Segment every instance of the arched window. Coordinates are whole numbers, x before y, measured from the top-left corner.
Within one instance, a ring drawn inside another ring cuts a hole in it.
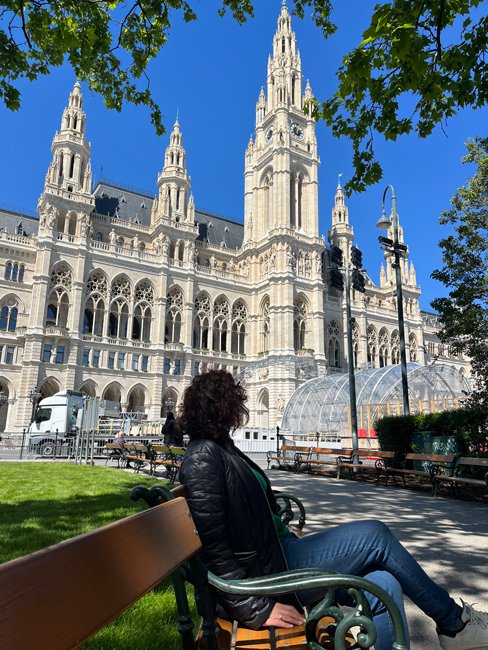
[[[45,326],[67,327],[68,321],[69,307],[72,282],[72,275],[70,269],[64,264],[59,264],[52,272],[50,280],[50,293],[48,297]]]
[[[18,275],[19,267],[17,263],[15,263],[13,264],[12,273],[12,281],[17,281],[18,279]]]
[[[262,301],[261,314],[262,325],[261,336],[261,352],[268,352],[269,350],[270,317],[269,314],[270,300],[267,294]]]
[[[11,262],[7,262],[5,268],[5,272],[4,279],[7,280],[11,280],[12,274],[12,264]]]
[[[302,205],[303,183],[303,175],[298,172],[293,172],[290,176],[290,223],[291,227],[302,228]]]
[[[340,329],[336,321],[330,321],[328,328],[328,357],[329,367],[334,368],[340,368],[340,346],[339,342],[340,336]]]
[[[87,281],[86,288],[88,295],[85,305],[83,325],[83,333],[90,333],[98,336],[102,336],[104,331],[104,325],[107,299],[108,297],[108,282],[106,276],[98,270],[91,273]]]
[[[269,393],[267,389],[263,389],[260,393],[258,399],[258,406],[257,410],[258,422],[258,426],[265,429],[269,428]]]
[[[373,368],[376,367],[377,341],[377,334],[375,329],[371,324],[367,331],[367,358],[368,366]]]
[[[173,287],[169,292],[167,296],[166,327],[165,325],[165,342],[170,342],[179,343],[181,340],[182,314],[183,310],[183,293],[179,287]]]
[[[119,298],[112,303],[110,307],[108,335],[113,338],[127,338],[129,314],[128,304],[123,299]]]
[[[0,330],[4,331],[15,332],[17,324],[18,309],[15,303],[8,305],[10,304],[3,305],[0,311]]]
[[[391,363],[394,365],[400,363],[400,345],[399,334],[397,330],[394,330],[391,335]]]
[[[150,341],[151,335],[152,313],[152,309],[154,301],[154,292],[150,283],[146,279],[137,285],[135,291],[135,304],[132,332],[132,339],[137,340]]]
[[[209,334],[211,310],[209,295],[202,293],[195,298],[195,313],[193,335],[193,347],[197,349],[209,349]]]
[[[390,344],[388,332],[383,328],[379,334],[379,367],[384,367],[388,365],[389,353],[388,355],[389,349],[389,344]]]
[[[213,336],[213,350],[222,352],[227,350],[228,341],[229,319],[230,314],[229,305],[225,297],[222,296],[217,298],[214,304]]]
[[[18,282],[23,282],[25,269],[24,265],[20,265],[19,267],[18,278]]]
[[[108,327],[108,335],[112,337],[127,338],[129,318],[129,306],[132,296],[132,291],[129,279],[122,274],[113,280],[111,286],[111,300]]]
[[[296,351],[306,348],[306,333],[307,311],[307,307],[305,301],[302,297],[297,297],[294,306],[294,347]]]
[[[232,323],[231,346],[231,352],[235,354],[245,354],[245,339],[246,329],[247,311],[246,306],[242,300],[237,300],[232,307]]]

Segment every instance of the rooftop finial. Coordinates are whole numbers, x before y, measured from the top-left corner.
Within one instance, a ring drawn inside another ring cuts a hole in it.
[[[343,174],[341,173],[339,173],[338,176],[338,188],[341,188],[341,178]]]

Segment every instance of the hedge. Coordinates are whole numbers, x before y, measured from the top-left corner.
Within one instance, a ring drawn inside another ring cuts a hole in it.
[[[469,409],[465,408],[434,413],[404,416],[387,416],[379,419],[375,426],[378,436],[379,445],[382,450],[399,451],[407,453],[412,451],[412,434],[424,431],[432,432],[434,436],[454,436],[457,442],[459,454],[478,456],[488,456],[488,414],[478,409]]]

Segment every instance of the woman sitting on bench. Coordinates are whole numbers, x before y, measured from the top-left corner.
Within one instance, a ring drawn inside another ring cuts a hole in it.
[[[245,423],[248,413],[245,404],[247,397],[241,385],[227,371],[213,370],[195,377],[185,392],[179,414],[180,423],[190,442],[181,468],[180,479],[185,486],[188,503],[202,541],[204,562],[213,573],[225,579],[241,579],[281,572],[288,569],[319,568],[364,577],[381,587],[393,597],[403,616],[406,630],[408,629],[403,602],[403,593],[437,623],[440,646],[445,650],[465,650],[488,647],[488,614],[477,611],[467,604],[458,605],[445,590],[431,580],[416,561],[394,536],[386,525],[377,520],[362,520],[328,528],[321,532],[298,538],[286,528],[279,518],[271,486],[264,472],[235,446],[229,432]],[[306,605],[318,600],[316,591],[298,593],[299,598],[284,596],[276,600],[269,597],[217,593],[217,605],[227,618],[233,618],[253,630],[267,625],[286,629],[305,622],[300,602]],[[393,639],[388,612],[375,596],[367,593],[378,635],[375,650],[392,650]]]

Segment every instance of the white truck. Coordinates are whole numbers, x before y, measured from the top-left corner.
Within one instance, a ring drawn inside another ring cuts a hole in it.
[[[131,420],[122,416],[120,403],[88,397],[80,392],[69,390],[64,390],[41,400],[36,408],[33,421],[30,425],[28,431],[28,452],[45,456],[52,456],[56,454],[69,454],[79,431],[84,430],[96,430],[108,436],[114,437],[118,431],[123,430],[128,434],[131,424]]]

